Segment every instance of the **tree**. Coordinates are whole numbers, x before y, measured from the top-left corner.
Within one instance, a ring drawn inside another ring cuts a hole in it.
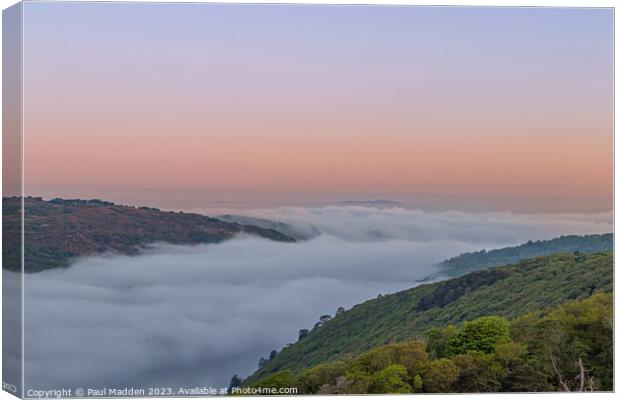
[[[516,365],[518,365],[522,362],[524,357],[527,353],[527,346],[521,343],[509,342],[505,343],[497,344],[495,347],[495,354],[497,359],[504,364],[505,368],[509,371]]]
[[[339,307],[336,312],[335,315],[336,316],[338,316],[344,313],[345,312],[345,308],[343,307]]]
[[[228,390],[228,393],[231,394],[234,388],[237,388],[241,386],[242,382],[241,378],[237,377],[239,376],[235,374],[231,379],[230,382]]]
[[[466,322],[456,335],[448,340],[447,353],[449,356],[466,353],[470,351],[480,351],[488,353],[493,352],[495,345],[510,341],[508,321],[504,318],[492,316],[479,318],[470,322]]]
[[[390,345],[395,351],[394,359],[396,363],[405,366],[410,374],[413,375],[421,370],[428,359],[428,355],[425,350],[427,345],[424,341],[417,340],[404,343],[397,343]]]
[[[369,390],[370,393],[382,394],[391,393],[412,393],[413,391],[411,386],[407,381],[407,370],[404,366],[397,364],[392,364],[380,371],[373,374],[371,384]]]
[[[308,369],[302,372],[299,377],[300,388],[304,394],[311,394],[319,392],[321,386],[327,383],[330,384],[336,382],[337,377],[345,375],[347,367],[348,367],[346,363],[342,361],[334,361],[332,362],[324,363]]]
[[[502,386],[501,391],[506,392],[539,392],[554,391],[553,386],[549,384],[547,374],[542,370],[526,362],[523,362],[512,367],[502,381]]]
[[[271,361],[275,359],[277,357],[278,353],[276,350],[272,350],[270,353],[269,357],[269,361]]]
[[[346,388],[344,388],[337,393],[345,394],[361,394],[368,393],[368,390],[371,383],[372,377],[368,374],[362,371],[356,369],[346,373],[345,377],[349,383]]]
[[[551,355],[557,358],[562,374],[576,378],[571,384],[571,390],[590,390],[590,388],[605,390],[613,390],[613,296],[608,293],[596,293],[586,299],[568,303],[559,307],[547,317],[556,323],[562,333],[555,342],[551,350]]]
[[[430,329],[427,333],[427,350],[432,358],[442,358],[447,355],[448,341],[454,337],[458,331],[455,325],[449,325],[442,329],[434,327]]]
[[[501,383],[506,374],[506,369],[497,358],[496,354],[492,353],[486,353],[479,351],[470,351],[469,353],[456,356],[455,359],[460,358],[459,365],[461,371],[457,380],[451,387],[458,392],[498,392],[501,388]]]
[[[595,293],[587,299],[569,302],[555,309],[543,318],[532,314],[514,321],[511,328],[518,340],[526,344],[531,355],[528,360],[537,370],[544,371],[557,390],[572,391],[587,390],[613,390],[613,304],[612,295],[608,293]]]
[[[425,391],[431,393],[447,393],[451,391],[451,386],[456,380],[459,375],[459,369],[452,360],[444,358],[429,362],[422,372],[422,377]]]
[[[276,373],[265,378],[256,383],[253,387],[258,388],[287,388],[298,387],[298,382],[293,373],[289,370],[285,370]]]
[[[268,360],[263,357],[262,356],[259,360],[258,364],[258,368],[261,369],[267,364]]]
[[[422,392],[423,388],[423,381],[422,377],[418,374],[416,374],[413,379],[413,391],[416,392]]]
[[[300,331],[299,329],[298,340],[300,340],[304,338],[309,334],[309,330],[307,329],[301,329]]]
[[[319,319],[319,320],[314,326],[315,329],[322,326],[326,323],[331,319],[331,316],[329,315],[322,315]]]

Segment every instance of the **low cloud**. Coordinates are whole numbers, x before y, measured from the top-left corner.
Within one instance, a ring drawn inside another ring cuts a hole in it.
[[[354,206],[330,206],[311,208],[295,207],[249,210],[244,210],[242,214],[291,224],[300,236],[313,236],[318,233],[327,234],[353,241],[370,241],[396,239],[418,242],[449,241],[460,241],[466,243],[474,243],[484,246],[504,246],[517,244],[530,240],[547,239],[566,234],[606,233],[612,230],[613,212],[590,213],[526,214],[516,214],[512,212],[480,212],[476,213],[456,211],[429,212],[399,208],[377,208]],[[234,214],[235,210],[208,210],[212,213],[221,214]]]
[[[296,340],[298,329],[310,328],[320,315],[334,313],[338,306],[348,307],[378,295],[411,287],[435,272],[431,265],[462,252],[567,234],[611,231],[611,215],[519,215],[507,213],[472,214],[466,213],[427,213],[403,210],[380,210],[357,207],[327,207],[320,209],[290,208],[252,211],[251,215],[283,221],[299,229],[318,229],[321,234],[312,240],[296,243],[281,243],[250,237],[242,237],[216,245],[182,246],[157,244],[140,256],[104,256],[79,259],[70,268],[27,275],[25,285],[26,339],[26,386],[35,389],[126,386],[141,387],[156,386],[189,387],[197,385],[226,385],[233,374],[247,375],[255,370],[259,358]]]

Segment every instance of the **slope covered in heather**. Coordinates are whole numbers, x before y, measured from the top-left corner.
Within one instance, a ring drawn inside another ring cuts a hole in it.
[[[146,245],[157,242],[165,242],[175,244],[192,244],[221,242],[243,233],[281,242],[294,242],[294,239],[275,230],[223,221],[198,214],[177,212],[167,212],[149,207],[132,207],[99,200],[57,199],[46,201],[37,196],[24,198],[25,272],[35,272],[53,268],[68,266],[73,257],[94,255],[106,252],[116,252],[129,255],[136,254]],[[3,202],[3,268],[15,271],[20,270],[20,245],[21,241],[20,228],[21,200],[16,197],[4,197]]]

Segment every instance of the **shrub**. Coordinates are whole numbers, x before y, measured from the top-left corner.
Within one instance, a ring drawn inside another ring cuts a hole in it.
[[[483,317],[470,322],[466,322],[456,335],[448,340],[447,353],[450,356],[466,353],[472,351],[493,352],[495,345],[510,341],[509,330],[509,322],[504,318],[492,316],[488,317]]]
[[[451,386],[456,380],[459,374],[459,369],[452,360],[443,358],[443,359],[434,360],[428,363],[424,369],[422,376],[425,391],[431,393],[447,393],[451,391]]]
[[[396,364],[392,364],[380,371],[373,374],[371,384],[369,389],[369,393],[375,393],[379,394],[388,393],[410,393],[414,391],[411,386],[407,381],[408,376],[406,367]]]

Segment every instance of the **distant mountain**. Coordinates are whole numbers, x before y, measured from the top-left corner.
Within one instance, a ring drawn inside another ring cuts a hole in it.
[[[277,372],[290,370],[296,373],[322,363],[359,355],[371,349],[391,343],[398,343],[423,336],[427,330],[433,327],[442,327],[490,315],[505,317],[511,319],[535,310],[546,310],[570,300],[587,298],[596,292],[610,293],[613,289],[613,252],[605,252],[593,254],[557,254],[523,260],[517,264],[473,272],[461,277],[424,285],[369,300],[346,311],[340,310],[332,317],[323,315],[313,328],[303,334],[297,342],[284,348],[271,360],[264,363],[260,369],[244,381],[244,386],[252,385],[258,381]]]
[[[25,215],[24,229],[25,235],[25,272],[36,272],[59,267],[66,267],[74,257],[100,254],[106,252],[114,252],[130,255],[138,254],[146,245],[157,242],[176,244],[218,243],[242,233],[282,242],[294,242],[295,239],[275,230],[224,221],[197,214],[178,212],[166,212],[155,208],[124,206],[101,200],[57,199],[46,201],[37,197],[28,197],[24,199]],[[16,271],[21,270],[20,259],[20,199],[16,197],[3,197],[3,268]]]
[[[311,233],[307,234],[302,233],[289,224],[277,221],[266,219],[246,216],[229,214],[215,216],[216,218],[224,221],[246,225],[250,225],[257,226],[262,228],[275,230],[297,240],[306,240],[320,235],[321,233],[318,229],[313,227]]]
[[[472,271],[519,262],[523,259],[557,253],[571,253],[575,252],[586,253],[594,253],[603,251],[612,250],[614,246],[612,233],[604,234],[576,235],[569,235],[547,240],[529,241],[521,245],[491,250],[484,250],[463,254],[446,260],[436,265],[441,269],[439,275],[451,277],[459,276]]]
[[[396,201],[381,199],[376,200],[370,200],[360,201],[356,200],[344,201],[334,203],[334,205],[341,206],[359,206],[363,207],[384,208],[389,208],[402,207],[406,206],[403,203]]]

